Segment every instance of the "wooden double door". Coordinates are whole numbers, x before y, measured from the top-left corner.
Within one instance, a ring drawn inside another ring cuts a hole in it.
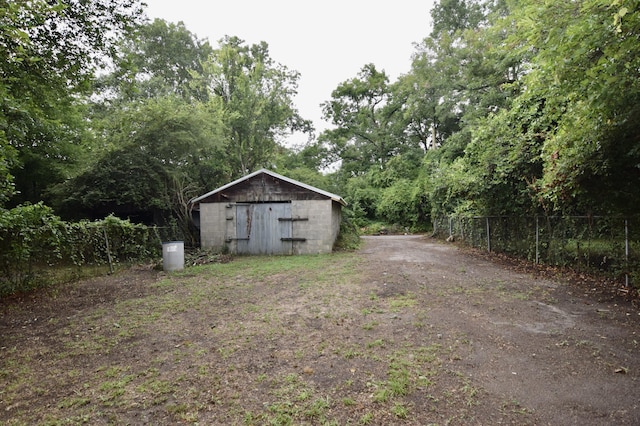
[[[256,254],[269,255],[292,254],[293,246],[291,211],[291,203],[264,203],[236,204],[236,223],[237,250],[238,254]]]

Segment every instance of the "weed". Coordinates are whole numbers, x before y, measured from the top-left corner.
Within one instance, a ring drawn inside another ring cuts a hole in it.
[[[124,395],[127,384],[134,380],[134,377],[131,375],[125,375],[118,380],[112,381],[107,381],[100,384],[99,390],[107,394],[103,395],[99,398],[105,406],[111,406],[116,405],[115,400],[121,396]]]
[[[169,395],[175,391],[175,387],[173,383],[167,380],[159,380],[154,378],[144,382],[136,388],[137,392],[149,394],[152,398],[152,402],[154,405],[158,405],[166,401]]]
[[[105,378],[113,378],[121,375],[129,370],[129,368],[127,367],[114,366],[107,369],[106,369],[104,373],[103,372]]]
[[[347,359],[352,359],[362,355],[362,353],[352,348],[348,348],[350,349],[346,349],[343,353],[343,356]]]
[[[363,325],[362,328],[365,330],[373,330],[379,323],[376,321],[372,321]]]
[[[397,417],[402,419],[406,419],[408,416],[408,411],[407,407],[400,403],[396,403],[393,407],[392,409],[392,413]]]
[[[342,400],[343,405],[347,406],[351,406],[355,405],[355,400],[352,398],[348,397],[344,397]]]
[[[274,416],[269,423],[275,425],[293,425],[294,417],[297,413],[297,409],[294,404],[288,401],[270,405],[268,409]]]
[[[184,404],[175,404],[177,405],[171,404],[167,405],[166,410],[170,413],[176,415],[187,413],[189,408],[188,405],[183,403]]]
[[[531,413],[531,411],[524,407],[522,407],[520,403],[516,400],[512,400],[503,402],[501,407],[500,412],[504,414],[507,413],[511,413],[521,415],[527,415]]]
[[[374,416],[373,413],[369,412],[368,412],[361,416],[358,422],[361,425],[369,425],[374,420]]]
[[[305,416],[312,418],[319,418],[324,416],[326,411],[330,405],[330,401],[328,396],[323,398],[319,398],[313,401],[313,403],[309,406],[305,412]]]
[[[385,346],[385,341],[382,339],[378,339],[374,341],[366,344],[367,348],[372,349],[372,348],[383,347]]]
[[[415,306],[417,302],[416,295],[412,293],[409,293],[405,295],[397,296],[389,302],[391,310],[394,312],[398,312],[403,308],[410,308]]]
[[[89,398],[79,397],[74,397],[70,398],[66,398],[61,401],[58,405],[58,408],[65,409],[73,407],[81,407],[89,404],[91,400]]]
[[[288,383],[293,384],[297,382],[298,382],[299,378],[297,374],[291,373],[285,377],[285,381]]]
[[[303,401],[307,400],[311,397],[311,393],[308,389],[304,389],[306,390],[301,391],[297,398],[298,401]]]
[[[466,404],[470,407],[477,404],[476,397],[478,394],[478,389],[472,386],[468,383],[466,383],[461,389],[462,392],[466,395],[467,399]]]
[[[218,348],[217,350],[220,355],[223,358],[221,359],[227,360],[235,351],[235,349],[233,348],[228,347],[224,348]]]
[[[392,394],[392,393],[388,388],[384,387],[380,387],[374,392],[373,397],[374,402],[382,403],[386,402],[391,398]]]

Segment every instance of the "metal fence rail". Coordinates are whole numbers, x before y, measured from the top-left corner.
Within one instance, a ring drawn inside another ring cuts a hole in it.
[[[436,218],[433,222],[433,232],[435,236],[446,238],[451,237],[474,247],[483,248],[490,252],[504,253],[527,259],[533,262],[562,266],[569,266],[581,271],[596,271],[608,274],[628,285],[640,287],[640,218],[627,218],[596,216],[549,216],[517,217],[493,216],[471,217],[452,216]]]

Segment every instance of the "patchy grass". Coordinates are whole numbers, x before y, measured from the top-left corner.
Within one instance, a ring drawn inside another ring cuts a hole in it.
[[[144,279],[124,280],[118,292],[108,297],[95,292],[95,284],[72,288],[76,298],[65,299],[62,291],[57,300],[44,302],[36,324],[29,306],[12,308],[11,315],[21,324],[3,337],[0,367],[0,420],[8,425],[121,424],[316,424],[463,423],[474,418],[469,412],[482,401],[481,387],[457,369],[457,362],[472,350],[470,341],[437,335],[428,326],[420,288],[382,298],[356,253],[341,253],[328,255],[288,257],[239,257],[228,263],[196,266],[174,273],[147,273]],[[527,416],[519,405],[509,402],[500,407],[505,416]],[[110,277],[101,284],[108,290]]]

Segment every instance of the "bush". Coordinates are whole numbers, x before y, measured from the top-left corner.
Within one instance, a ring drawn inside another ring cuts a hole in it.
[[[161,243],[148,227],[110,216],[100,221],[93,222],[85,221],[74,223],[65,222],[55,215],[51,209],[41,203],[33,205],[24,205],[8,210],[0,210],[0,295],[4,295],[32,289],[46,284],[47,271],[52,267],[67,266],[102,265],[108,263],[110,254],[112,262],[128,262],[158,257],[161,249]]]
[[[354,250],[360,247],[360,233],[356,224],[353,219],[353,213],[347,209],[343,209],[343,217],[340,226],[339,234],[334,245],[334,250]]]
[[[397,181],[391,186],[383,190],[377,208],[377,217],[390,224],[396,224],[402,227],[406,227],[416,230],[423,230],[429,223],[429,206],[426,193],[417,181],[411,181],[403,179]]]

